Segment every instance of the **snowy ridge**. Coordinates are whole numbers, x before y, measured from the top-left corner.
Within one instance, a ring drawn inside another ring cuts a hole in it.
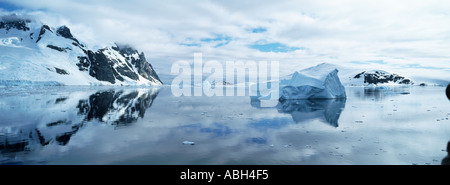
[[[156,73],[151,66],[146,60],[143,53],[138,54],[138,51],[128,46],[123,47],[117,44],[96,50],[88,47],[81,41],[73,36],[68,27],[62,26],[56,28],[40,23],[20,17],[15,15],[1,16],[0,27],[0,86],[17,85],[26,85],[30,82],[40,82],[34,84],[54,84],[55,81],[59,85],[146,85],[163,85]],[[131,54],[124,55],[125,51]]]

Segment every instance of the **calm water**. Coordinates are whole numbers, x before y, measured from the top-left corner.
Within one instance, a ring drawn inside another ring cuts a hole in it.
[[[440,164],[442,159],[447,155],[446,146],[450,138],[450,102],[445,95],[445,87],[412,87],[389,90],[365,89],[361,87],[347,87],[347,100],[297,101],[285,101],[272,108],[261,108],[258,100],[247,97],[173,97],[168,86],[158,89],[71,87],[59,87],[26,89],[18,88],[0,88],[0,164],[420,164]],[[184,141],[194,142],[194,145],[183,144]]]

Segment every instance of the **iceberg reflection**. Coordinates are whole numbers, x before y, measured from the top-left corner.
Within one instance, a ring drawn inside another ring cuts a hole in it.
[[[324,122],[334,127],[338,127],[338,121],[340,116],[342,112],[345,107],[346,99],[301,99],[297,100],[293,99],[285,99],[279,101],[276,107],[279,113],[290,114],[295,122],[298,123],[304,122],[315,119],[320,119]],[[251,104],[253,107],[260,108],[260,100],[255,97],[251,97]]]

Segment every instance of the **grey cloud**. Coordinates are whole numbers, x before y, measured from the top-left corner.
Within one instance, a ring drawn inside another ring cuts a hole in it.
[[[191,60],[193,52],[202,52],[206,56],[221,60],[240,59],[261,59],[291,62],[321,62],[342,63],[346,61],[379,60],[375,56],[383,55],[387,66],[398,63],[416,63],[425,58],[427,62],[442,65],[449,64],[432,56],[446,56],[449,48],[450,16],[446,13],[450,7],[450,2],[434,1],[378,1],[374,2],[353,0],[341,1],[284,1],[280,2],[251,0],[243,2],[238,0],[224,1],[178,1],[174,0],[164,1],[127,1],[49,0],[45,1],[23,0],[19,1],[7,0],[9,2],[26,8],[30,11],[39,11],[47,14],[46,18],[59,20],[70,27],[75,34],[94,35],[89,38],[94,42],[115,42],[128,43],[145,52],[146,56],[162,74],[169,74],[170,64],[178,60]],[[262,39],[295,47],[308,47],[309,51],[300,51],[287,54],[283,53],[272,54],[253,51],[246,46]],[[179,44],[189,39],[196,40],[209,37],[214,34],[220,34],[232,37],[234,41],[217,48],[207,44],[196,47],[187,47]],[[411,55],[407,61],[398,59],[398,56],[410,55],[413,49],[429,55]],[[268,31],[256,34],[248,32],[248,28],[263,27]],[[422,42],[412,46],[416,48],[404,47],[413,42]],[[395,57],[389,56],[395,53]]]

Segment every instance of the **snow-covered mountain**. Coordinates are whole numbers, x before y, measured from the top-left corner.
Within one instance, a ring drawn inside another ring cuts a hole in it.
[[[68,27],[64,26],[54,27],[13,14],[1,17],[0,26],[0,85],[16,85],[31,84],[54,85],[161,85],[162,83],[151,64],[147,62],[143,52],[140,53],[136,50],[129,46],[116,44],[99,49],[94,49],[88,46],[73,35]]]
[[[405,77],[397,74],[393,74],[386,71],[376,69],[366,70],[359,69],[331,64],[323,63],[318,65],[301,70],[300,73],[309,74],[313,75],[314,74],[322,74],[325,72],[335,69],[339,71],[338,75],[341,82],[344,86],[365,86],[373,84],[374,85],[396,85],[394,84],[403,85],[412,85],[415,83],[410,79]]]
[[[391,83],[398,84],[404,84],[408,85],[409,84],[414,84],[411,80],[396,74],[392,74],[388,72],[380,70],[374,70],[370,71],[364,71],[354,76],[353,79],[358,80],[360,79],[365,81],[362,82],[365,84],[375,84],[373,85],[382,84],[387,84]]]

